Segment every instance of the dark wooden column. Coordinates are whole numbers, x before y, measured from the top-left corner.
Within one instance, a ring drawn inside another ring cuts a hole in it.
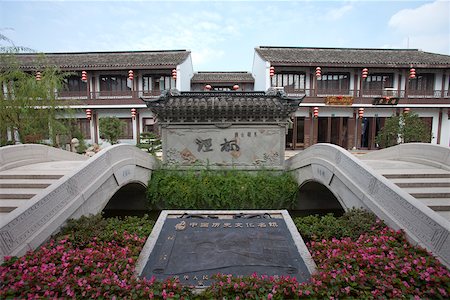
[[[370,119],[369,117],[369,126],[370,130],[368,140],[368,149],[373,149],[377,148],[375,146],[376,128],[376,119],[375,117],[371,117]]]
[[[297,137],[297,133],[298,129],[297,126],[298,126],[297,122],[297,118],[294,113],[293,121],[292,138],[292,149],[294,150],[296,149]]]
[[[356,148],[355,140],[356,128],[356,124],[355,115],[354,113],[352,118],[351,116],[348,120],[348,127],[347,136],[348,144],[348,148],[353,149],[351,148]]]
[[[443,112],[443,108],[440,108],[439,110],[438,123],[437,140],[437,144],[440,144],[441,130],[442,126]]]
[[[409,82],[410,80],[408,74],[407,75],[405,71],[403,72],[405,75],[404,74],[405,78],[405,99],[406,101],[404,102],[408,103],[409,87]]]
[[[99,140],[98,133],[98,116],[97,112],[93,112],[92,115],[92,119],[94,130],[94,135],[93,140],[94,138],[94,143],[98,144]]]
[[[331,117],[327,117],[327,136],[326,141],[327,143],[331,143],[331,125],[332,127]]]
[[[318,118],[314,118],[313,116],[312,121],[312,144],[317,144],[318,138]]]
[[[138,145],[140,142],[140,121],[139,114],[137,111],[136,116],[136,130],[137,137],[136,139]]]
[[[348,148],[346,147],[348,146],[343,144],[344,138],[343,133],[344,135],[343,128],[344,128],[343,125],[343,117],[339,117],[339,131],[338,140],[339,146],[343,147],[344,148]]]
[[[305,117],[304,124],[304,149],[305,149],[311,145],[311,117],[307,116],[309,117]]]

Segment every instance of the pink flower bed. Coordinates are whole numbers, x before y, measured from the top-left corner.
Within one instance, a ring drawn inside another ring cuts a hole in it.
[[[450,274],[448,270],[424,250],[408,244],[402,232],[394,231],[386,227],[360,236],[356,241],[349,238],[313,241],[308,246],[318,266],[318,273],[308,282],[300,284],[295,278],[285,277],[279,278],[255,275],[243,278],[236,278],[226,275],[218,275],[216,283],[199,295],[194,295],[177,281],[173,280],[158,282],[136,278],[133,273],[137,257],[146,239],[126,233],[115,236],[117,240],[101,241],[95,238],[82,247],[75,247],[68,236],[58,241],[53,240],[34,252],[30,252],[19,258],[8,258],[0,268],[0,299],[11,298],[35,299],[40,298],[86,298],[131,299],[152,298],[165,299],[169,298],[202,299],[258,299],[339,298],[401,298],[412,299],[417,298],[448,299],[450,294]]]
[[[28,253],[24,256],[17,259],[8,257],[5,262],[0,268],[0,300],[10,297],[31,299],[44,298],[130,298],[134,296],[140,298],[165,298],[175,295],[183,295],[185,288],[181,287],[176,281],[167,281],[163,283],[159,283],[152,280],[142,280],[135,277],[133,273],[137,257],[146,239],[137,236],[124,233],[119,242],[113,241],[107,242],[94,240],[81,249],[73,247],[72,243],[67,238],[57,241],[53,240],[36,251]],[[123,247],[119,244],[128,244]]]

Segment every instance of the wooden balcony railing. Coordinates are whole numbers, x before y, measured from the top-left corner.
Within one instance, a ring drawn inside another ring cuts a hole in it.
[[[347,89],[329,90],[299,89],[285,88],[285,92],[291,97],[298,97],[305,95],[304,103],[315,103],[326,102],[328,97],[332,96],[353,97],[353,104],[371,104],[374,98],[387,97],[396,98],[400,99],[399,103],[409,103],[426,104],[431,103],[446,104],[450,104],[450,94],[449,90],[414,91],[408,90],[409,91],[395,89],[361,90]],[[122,103],[139,103],[142,96],[147,96],[160,97],[161,91],[156,90],[154,91],[99,91],[95,92],[79,91],[61,91],[56,94],[57,98],[63,100],[79,100],[87,104],[93,104],[97,102],[107,105],[117,103],[114,101],[122,101]],[[5,99],[11,98],[9,94],[4,94]]]

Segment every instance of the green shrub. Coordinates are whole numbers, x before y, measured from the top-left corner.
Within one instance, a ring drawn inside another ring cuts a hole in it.
[[[151,205],[163,209],[281,209],[294,207],[296,201],[298,185],[293,176],[288,173],[282,173],[270,171],[260,171],[252,173],[243,171],[232,170],[224,171],[213,171],[209,170],[180,172],[162,169],[154,171],[148,185],[148,198]]]
[[[68,235],[71,237],[71,241],[78,247],[82,248],[90,242],[94,236],[97,240],[106,241],[115,240],[120,242],[124,232],[131,234],[135,234],[142,238],[142,237],[146,238],[150,233],[153,227],[154,223],[147,215],[140,217],[128,216],[122,219],[117,217],[113,218],[103,218],[101,214],[96,214],[98,215],[83,216],[78,219],[70,219],[57,236],[57,239],[61,239]]]
[[[124,122],[119,119],[120,118],[114,117],[105,117],[99,119],[99,130],[101,138],[103,138],[108,141],[111,145],[116,144],[117,144],[119,139],[123,132]]]
[[[302,237],[307,241],[319,241],[325,239],[327,240],[333,238],[340,239],[345,237],[349,237],[353,240],[358,239],[361,234],[369,232],[374,228],[380,228],[385,225],[377,219],[375,215],[362,209],[352,209],[340,217],[334,217],[333,214],[328,214],[324,216],[319,216],[317,215],[295,218],[294,221]]]

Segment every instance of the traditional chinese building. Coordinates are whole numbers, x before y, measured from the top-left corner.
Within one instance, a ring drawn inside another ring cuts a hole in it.
[[[180,92],[176,90],[165,91],[158,99],[142,97],[150,109],[157,117],[161,130],[163,150],[163,159],[167,164],[186,165],[197,164],[215,166],[228,166],[249,168],[260,167],[281,168],[284,164],[284,150],[287,125],[291,114],[296,111],[303,97],[297,98],[288,98],[282,90],[270,89],[266,92],[225,92],[215,91],[193,92]]]
[[[144,96],[158,98],[164,90],[175,88],[182,91],[189,91],[193,70],[190,51],[181,50],[173,50],[171,51],[143,51],[109,52],[55,53],[45,53],[44,57],[40,54],[17,54],[16,57],[21,69],[34,74],[48,65],[55,66],[65,72],[72,74],[66,78],[62,90],[58,92],[58,97],[64,104],[68,104],[76,110],[75,116],[80,130],[87,143],[102,143],[99,131],[99,119],[103,117],[114,116],[118,117],[124,124],[120,142],[133,144],[137,144],[140,132],[154,131],[156,127],[154,115],[149,111],[139,97]]]
[[[205,90],[218,91],[254,91],[254,79],[251,73],[247,72],[195,72],[191,80],[191,91],[201,91]]]
[[[323,48],[273,47],[260,47],[255,49],[253,68],[253,75],[255,79],[255,90],[264,90],[270,87],[283,87],[288,95],[307,94],[297,111],[287,137],[287,147],[303,149],[315,143],[326,142],[336,144],[348,149],[357,148],[373,149],[377,148],[375,141],[376,134],[383,126],[386,118],[404,111],[414,111],[428,124],[432,137],[431,143],[448,146],[450,142],[450,108],[449,85],[450,56],[425,52],[412,49],[369,49]]]
[[[102,143],[98,127],[100,117],[117,116],[125,125],[119,142],[134,144],[138,142],[140,133],[157,130],[155,115],[145,105],[139,97],[158,98],[164,90],[176,89],[182,92],[205,90],[231,92],[266,91],[272,87],[283,88],[289,97],[306,96],[289,123],[285,146],[289,148],[302,149],[319,142],[329,142],[350,149],[355,148],[376,149],[375,137],[388,117],[407,111],[414,111],[428,124],[432,137],[431,143],[448,146],[450,142],[450,56],[411,49],[300,48],[296,47],[259,47],[255,49],[252,73],[244,72],[194,72],[190,52],[186,50],[106,52],[46,53],[44,58],[39,54],[16,54],[17,60],[23,70],[35,74],[46,64],[53,65],[72,74],[65,79],[64,89],[58,92],[58,99],[76,109],[75,115],[79,127],[87,143]]]

